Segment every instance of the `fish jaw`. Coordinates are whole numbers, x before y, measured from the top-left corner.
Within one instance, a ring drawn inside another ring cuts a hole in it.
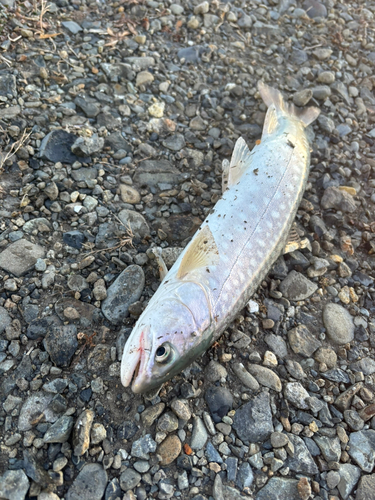
[[[140,329],[135,328],[132,332],[131,335],[125,345],[122,357],[121,370],[121,381],[123,386],[126,387],[130,386],[133,380],[132,388],[133,392],[141,392],[133,389],[138,389],[140,374],[144,373],[148,364],[151,348],[151,341],[148,329],[144,328]]]

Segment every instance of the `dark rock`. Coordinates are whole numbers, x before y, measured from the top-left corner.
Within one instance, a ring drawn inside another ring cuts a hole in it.
[[[128,315],[128,309],[129,305],[137,301],[140,297],[144,287],[144,273],[141,267],[136,265],[131,265],[123,271],[108,289],[107,292],[107,297],[102,303],[102,311],[108,320],[115,324],[117,324],[124,320]]]
[[[292,471],[303,474],[314,475],[318,473],[318,469],[307,447],[304,442],[300,437],[293,434],[288,434],[289,440],[294,447],[294,455],[287,458],[285,466],[289,467]]]
[[[212,386],[207,389],[205,394],[205,398],[213,419],[215,423],[220,422],[223,416],[227,415],[228,412],[232,409],[233,405],[233,397],[229,390],[223,387]]]
[[[66,500],[101,500],[103,496],[107,482],[107,473],[100,464],[96,463],[85,464],[84,466],[76,478],[65,496]]]
[[[45,254],[43,247],[30,242],[25,239],[20,239],[10,245],[0,253],[0,267],[18,277],[19,277],[25,274],[33,268],[39,258],[43,258]]]
[[[255,500],[300,500],[301,498],[299,494],[297,486],[298,484],[298,480],[286,478],[272,477],[267,483],[258,493],[255,498]]]
[[[306,11],[307,15],[311,18],[323,17],[323,18],[327,17],[327,9],[324,4],[323,4],[317,0],[305,0],[302,5],[302,8]]]
[[[140,185],[144,185],[155,186],[159,183],[166,183],[175,184],[189,177],[187,174],[183,174],[167,160],[143,160],[138,166],[135,172],[133,180]]]
[[[60,367],[65,367],[69,366],[72,358],[78,346],[77,335],[77,329],[75,325],[64,325],[62,326],[52,327],[44,339],[44,346],[54,364]]]
[[[76,249],[80,250],[86,238],[83,233],[77,230],[73,230],[65,233],[63,233],[63,242],[67,245]]]
[[[117,438],[121,440],[124,439],[128,440],[134,437],[138,430],[138,427],[135,421],[126,420],[118,427],[117,434]]]
[[[51,485],[52,481],[49,475],[37,461],[33,455],[30,450],[25,449],[23,452],[24,462],[24,469],[27,476],[39,485],[44,489]]]
[[[241,406],[236,412],[234,417],[233,428],[236,432],[239,438],[246,444],[260,442],[266,440],[274,430],[272,420],[272,415],[270,405],[270,398],[268,393],[263,392],[247,403]]]
[[[43,138],[40,148],[39,153],[40,158],[48,160],[55,163],[59,162],[71,164],[80,159],[72,153],[71,148],[77,138],[77,136],[61,129],[57,129],[52,131]]]
[[[100,106],[95,100],[91,98],[86,95],[80,95],[82,96],[77,96],[74,101],[75,104],[84,112],[86,116],[90,118],[94,118],[99,114],[100,110]]]
[[[27,492],[29,488],[29,481],[23,470],[7,470],[0,478],[0,498],[8,500],[24,500]]]

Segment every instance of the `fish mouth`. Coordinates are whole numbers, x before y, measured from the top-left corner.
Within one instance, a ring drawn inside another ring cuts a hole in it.
[[[131,386],[134,393],[142,392],[142,387],[144,384],[145,373],[150,355],[151,349],[149,332],[143,330],[140,334],[132,335],[129,338],[125,346],[122,358],[121,369],[121,381],[123,386],[126,387]]]

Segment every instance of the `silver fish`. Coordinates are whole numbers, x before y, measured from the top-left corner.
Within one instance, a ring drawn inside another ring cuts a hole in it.
[[[154,389],[177,374],[203,353],[218,338],[240,310],[244,307],[288,242],[288,236],[307,182],[310,160],[310,148],[304,129],[320,115],[318,108],[299,109],[285,102],[280,92],[260,82],[258,86],[260,94],[268,108],[260,144],[250,151],[242,138],[238,139],[230,162],[223,162],[223,195],[165,277],[132,331],[124,348],[121,369],[121,382],[126,387],[131,384],[133,393],[143,393]],[[296,248],[292,240],[289,249]]]

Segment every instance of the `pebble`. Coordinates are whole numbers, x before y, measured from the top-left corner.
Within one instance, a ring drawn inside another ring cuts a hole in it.
[[[354,325],[352,317],[346,309],[337,304],[329,303],[323,308],[323,321],[327,330],[327,334],[332,342],[339,345],[348,343],[352,341],[354,337]]]
[[[227,377],[227,370],[219,363],[213,360],[207,365],[207,366],[205,370],[205,376],[208,381],[212,383],[214,383],[222,379]]]
[[[312,295],[317,289],[317,285],[309,280],[303,275],[295,271],[291,271],[285,279],[280,283],[279,288],[285,298],[296,301],[304,300]]]
[[[366,475],[362,476],[359,482],[356,495],[356,500],[366,500],[370,499],[373,494],[375,485],[375,474],[370,474],[372,475]]]
[[[308,409],[308,405],[305,399],[309,398],[309,394],[302,385],[298,382],[291,382],[286,384],[284,390],[285,398],[298,408],[303,409]]]
[[[282,389],[282,384],[280,379],[277,374],[270,369],[266,367],[258,365],[253,364],[249,364],[248,369],[251,375],[253,375],[260,384],[273,390],[279,393]]]
[[[24,500],[26,496],[27,492],[29,488],[29,481],[26,475],[23,470],[7,470],[0,478],[0,498],[8,500]]]
[[[300,354],[308,358],[321,346],[321,342],[314,337],[309,330],[305,325],[299,325],[293,329],[288,331],[288,337],[289,343],[292,349],[296,354]]]
[[[348,452],[351,457],[354,461],[363,471],[371,473],[374,466],[375,460],[375,431],[371,429],[369,430],[363,430],[356,432],[351,433],[349,441],[349,448]]]
[[[74,421],[73,417],[69,416],[62,416],[49,428],[43,437],[44,443],[62,443],[66,442],[69,438],[73,427]]]
[[[100,464],[97,463],[85,464],[66,494],[66,500],[101,500],[104,493],[108,478],[106,472]]]
[[[170,435],[158,446],[157,450],[157,454],[161,457],[160,464],[163,465],[168,465],[172,463],[179,455],[182,449],[182,445],[180,439],[175,435]]]
[[[88,449],[90,445],[90,433],[95,414],[92,410],[84,410],[80,415],[76,421],[75,426],[74,424],[73,438],[74,454],[79,457],[83,455]]]
[[[205,427],[204,423],[200,417],[195,417],[194,419],[192,435],[190,445],[193,450],[198,450],[203,449],[206,443],[208,438],[208,434]]]
[[[10,245],[0,253],[0,267],[6,271],[11,273],[17,277],[19,277],[25,274],[32,269],[33,269],[38,259],[44,258],[45,253],[44,249],[40,245],[34,244],[24,239],[20,239]]]
[[[243,384],[250,389],[254,391],[260,390],[259,389],[260,385],[259,384],[255,377],[252,375],[247,371],[242,363],[236,363],[232,365],[232,367],[233,371],[241,382]]]
[[[210,411],[212,417],[214,422],[216,423],[220,422],[223,417],[232,409],[233,405],[233,397],[230,391],[226,388],[218,386],[211,386],[206,390],[205,395],[205,399]]]

